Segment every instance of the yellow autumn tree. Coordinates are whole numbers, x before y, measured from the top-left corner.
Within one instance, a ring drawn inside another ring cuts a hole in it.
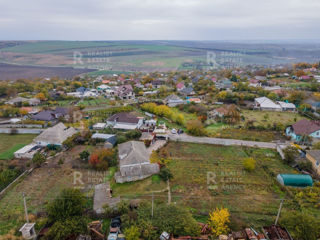
[[[230,215],[229,210],[226,208],[221,207],[223,208],[219,209],[221,208],[216,208],[213,212],[209,213],[209,217],[208,224],[213,235],[218,236],[222,234],[227,234],[229,230],[228,224],[230,223],[230,218],[229,220]]]
[[[44,94],[45,93],[39,93],[34,97],[36,98],[40,99],[38,100],[44,101],[46,98]]]

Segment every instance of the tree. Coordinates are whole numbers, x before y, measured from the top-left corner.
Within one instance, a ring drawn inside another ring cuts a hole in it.
[[[35,164],[36,167],[40,167],[42,163],[43,163],[47,160],[46,159],[45,157],[42,153],[38,152],[33,156],[32,160],[33,164]]]
[[[290,146],[283,150],[285,157],[285,162],[288,164],[290,164],[294,162],[296,158],[299,154],[298,150],[294,147]]]
[[[110,149],[99,149],[97,150],[91,154],[90,158],[89,163],[93,168],[100,170],[104,170],[108,169],[108,167],[117,165],[116,164],[116,158],[114,150]]]
[[[208,223],[212,233],[216,236],[218,236],[222,234],[227,234],[229,230],[228,224],[230,223],[230,218],[229,220],[230,214],[227,208],[220,208],[222,209],[217,208],[211,213],[209,213],[209,218]]]
[[[250,171],[249,172],[254,170],[255,168],[256,163],[255,159],[251,158],[246,158],[243,162],[243,166],[246,171]]]
[[[162,168],[161,169],[159,175],[162,180],[164,181],[171,180],[173,178],[173,174],[171,172],[169,168],[165,167],[164,167]]]
[[[225,121],[230,124],[235,124],[240,121],[240,113],[236,106],[233,104],[228,107],[227,112],[225,115]]]
[[[178,123],[178,124],[183,126],[185,121],[184,116],[183,114],[178,114],[176,117],[176,118],[175,122]]]
[[[39,94],[35,95],[35,98],[37,98],[41,101],[47,100],[46,99],[46,98],[44,94],[45,93],[37,93]]]
[[[81,217],[85,208],[85,199],[81,192],[77,189],[64,189],[56,199],[47,206],[48,218],[50,222],[63,221],[70,218],[79,216],[80,217]]]
[[[190,134],[196,136],[201,136],[206,135],[206,132],[202,123],[200,120],[196,119],[197,120],[189,120],[187,123],[187,129]]]
[[[49,238],[53,240],[57,240],[66,239],[71,236],[77,237],[80,234],[86,233],[87,229],[87,219],[81,216],[77,216],[79,217],[75,217],[62,221],[60,220],[55,222],[50,228],[48,235]]]
[[[288,212],[283,214],[279,221],[281,225],[286,227],[291,234],[292,234],[294,239],[305,240],[316,240],[320,233],[320,223],[319,219],[317,219],[312,215],[305,212],[291,211],[293,212]]]
[[[88,151],[85,150],[83,151],[79,154],[80,159],[85,162],[89,162],[88,161],[90,155]]]
[[[139,240],[140,235],[140,231],[138,227],[133,225],[133,226],[130,227],[125,229],[124,233],[126,237],[127,240]]]

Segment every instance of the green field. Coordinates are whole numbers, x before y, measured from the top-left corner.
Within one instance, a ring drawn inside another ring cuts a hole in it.
[[[254,125],[260,125],[265,126],[269,125],[273,126],[273,124],[281,124],[285,126],[291,125],[292,124],[305,118],[303,117],[297,113],[291,112],[286,112],[266,111],[257,111],[247,110],[243,110],[242,109],[241,114],[245,119],[245,121],[254,121]]]
[[[32,142],[32,140],[38,135],[30,134],[20,134],[14,135],[4,134],[0,134],[0,159],[3,159],[7,160],[12,158],[13,157],[13,153],[24,146]]]
[[[171,185],[173,201],[183,204],[189,207],[198,219],[203,219],[202,214],[205,213],[218,206],[223,206],[229,208],[232,218],[232,222],[238,229],[245,225],[260,227],[266,224],[270,224],[274,221],[279,203],[279,199],[285,195],[285,191],[277,184],[275,177],[278,173],[292,173],[295,171],[283,163],[276,152],[272,150],[264,149],[219,146],[200,144],[170,142],[165,148],[169,154],[171,159],[169,167],[174,176]],[[156,191],[157,198],[166,201],[166,193],[159,191],[166,185],[152,183],[151,178],[145,180],[133,183],[119,184],[115,184],[113,188],[116,195],[131,197],[136,196],[149,198],[151,191]],[[251,173],[244,171],[242,165],[243,159],[250,156],[257,160],[256,169]],[[214,174],[214,182],[207,183],[207,174]]]

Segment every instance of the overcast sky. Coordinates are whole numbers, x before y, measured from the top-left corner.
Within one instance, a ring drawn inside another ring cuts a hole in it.
[[[7,40],[232,40],[255,39],[320,39],[320,0],[314,0],[173,0],[32,0],[0,0],[0,40]]]

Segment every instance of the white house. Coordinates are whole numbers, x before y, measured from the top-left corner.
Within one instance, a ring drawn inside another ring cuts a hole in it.
[[[13,153],[15,158],[24,159],[32,159],[35,154],[41,149],[37,144],[33,143],[27,145]]]
[[[266,97],[258,97],[260,98],[255,98],[254,103],[255,103],[254,107],[255,109],[271,111],[282,111],[282,109],[280,105],[273,102],[273,101]]]
[[[107,125],[110,126],[111,126],[116,129],[131,130],[138,129],[142,126],[143,122],[143,118],[139,117],[137,117],[129,113],[118,113],[113,115],[107,119]]]
[[[296,110],[296,106],[292,103],[283,102],[281,101],[277,101],[277,102],[280,106],[283,112],[284,111],[294,111]]]
[[[42,146],[44,147],[50,145],[62,146],[62,143],[68,138],[72,136],[78,132],[72,127],[67,127],[62,123],[58,123],[58,124],[45,130],[38,136],[34,139],[34,143],[38,145],[38,146]]]

